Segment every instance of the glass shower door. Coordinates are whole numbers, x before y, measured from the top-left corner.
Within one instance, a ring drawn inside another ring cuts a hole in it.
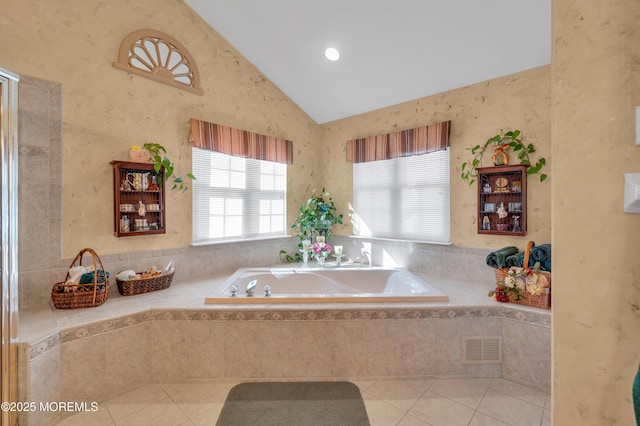
[[[2,334],[0,353],[0,391],[1,401],[6,402],[15,401],[17,376],[16,357],[12,344],[18,337],[18,300],[17,296],[18,256],[17,246],[18,242],[17,166],[18,162],[17,139],[17,112],[18,76],[0,68],[0,297],[0,308],[1,312],[0,323]],[[11,413],[7,411],[1,411],[1,425],[8,425],[15,424],[16,419],[10,417]]]

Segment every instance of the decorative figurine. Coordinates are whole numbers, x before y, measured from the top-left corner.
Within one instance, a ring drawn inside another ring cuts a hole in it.
[[[508,215],[508,213],[504,207],[504,203],[502,202],[501,201],[500,205],[497,210],[498,216],[501,219],[503,219],[507,217]]]
[[[483,218],[482,226],[482,230],[490,230],[491,228],[489,217],[486,214]]]
[[[522,231],[520,226],[519,219],[520,216],[513,216],[513,226],[512,231],[515,232],[520,232]]]
[[[508,153],[506,151],[510,148],[510,143],[506,143],[504,144],[497,144],[493,146],[494,152],[493,157],[492,155],[492,160],[496,166],[501,165],[509,165]]]
[[[131,183],[128,179],[124,179],[121,183],[121,190],[124,191],[132,191],[133,189],[133,187]]]
[[[483,192],[486,193],[491,193],[492,191],[492,189],[489,183],[485,183],[483,187]]]
[[[496,180],[496,188],[495,192],[498,193],[506,193],[510,192],[509,187],[509,182],[506,178],[502,177],[501,177],[497,179]]]

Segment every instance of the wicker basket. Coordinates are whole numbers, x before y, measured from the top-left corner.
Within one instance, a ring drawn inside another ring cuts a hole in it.
[[[109,288],[107,273],[100,258],[95,251],[89,248],[85,248],[78,253],[71,264],[70,269],[75,266],[82,266],[83,254],[88,253],[91,255],[94,269],[94,280],[92,283],[80,284],[66,284],[70,277],[68,271],[66,276],[65,281],[54,284],[51,295],[54,306],[59,309],[70,309],[92,307],[99,306],[107,300]]]
[[[536,273],[542,275],[547,279],[549,286],[544,294],[536,295],[532,295],[526,291],[522,291],[518,294],[511,292],[507,292],[509,299],[509,303],[525,305],[543,309],[550,309],[551,305],[551,272],[541,271]],[[505,287],[505,279],[510,268],[494,268],[494,272],[496,277],[497,290],[499,291]],[[534,245],[533,241],[530,241],[525,248],[523,266],[527,267],[529,263],[530,252]]]
[[[116,279],[119,293],[124,296],[127,296],[161,290],[168,288],[171,284],[174,275],[174,271],[169,274],[165,274],[143,279],[123,280]]]

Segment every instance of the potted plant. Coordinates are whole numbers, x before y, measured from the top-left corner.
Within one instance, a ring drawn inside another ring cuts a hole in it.
[[[343,214],[336,214],[336,208],[330,195],[323,187],[321,195],[312,195],[300,208],[298,216],[296,220],[290,227],[298,231],[297,235],[299,239],[298,247],[302,249],[304,241],[310,242],[315,238],[322,236],[328,240],[333,225],[342,223]],[[298,253],[294,256],[288,255],[285,250],[281,250],[281,254],[287,262],[301,261],[303,257]]]
[[[173,177],[173,185],[171,189],[178,189],[185,193],[188,188],[182,177],[174,175],[174,164],[166,155],[166,151],[165,147],[157,143],[144,143],[143,148],[149,152],[150,156],[149,160],[154,164],[154,169],[156,173],[160,171],[160,169],[164,167],[165,171],[165,180],[168,181],[170,177]],[[192,173],[187,173],[186,176],[192,180],[196,179]],[[163,182],[161,180],[157,185],[162,186]],[[131,149],[134,150],[135,146],[132,146]]]
[[[300,207],[299,213],[295,223],[290,227],[298,230],[298,236],[301,241],[306,239],[310,240],[314,237],[321,235],[328,239],[333,225],[337,223],[342,224],[343,214],[335,215],[336,208],[329,193],[323,187],[321,195],[312,195],[305,204]]]
[[[482,145],[478,145],[468,148],[474,156],[471,161],[467,161],[463,162],[461,167],[462,171],[461,176],[463,180],[468,182],[470,185],[474,183],[477,176],[476,168],[480,166],[484,155],[488,148],[494,149],[492,159],[495,165],[508,164],[508,155],[507,151],[510,149],[517,154],[520,164],[531,166],[527,170],[527,175],[539,174],[542,183],[548,176],[540,171],[546,163],[545,158],[539,158],[533,166],[529,155],[536,151],[533,144],[525,145],[522,141],[520,130],[514,130],[491,137]]]

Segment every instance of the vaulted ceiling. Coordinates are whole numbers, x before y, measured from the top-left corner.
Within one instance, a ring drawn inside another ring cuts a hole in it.
[[[184,0],[233,46],[314,120],[320,124],[536,67],[550,63],[551,13],[551,0],[400,0],[394,1],[372,0]],[[334,62],[327,59],[324,53],[328,47],[337,48],[341,58]]]

